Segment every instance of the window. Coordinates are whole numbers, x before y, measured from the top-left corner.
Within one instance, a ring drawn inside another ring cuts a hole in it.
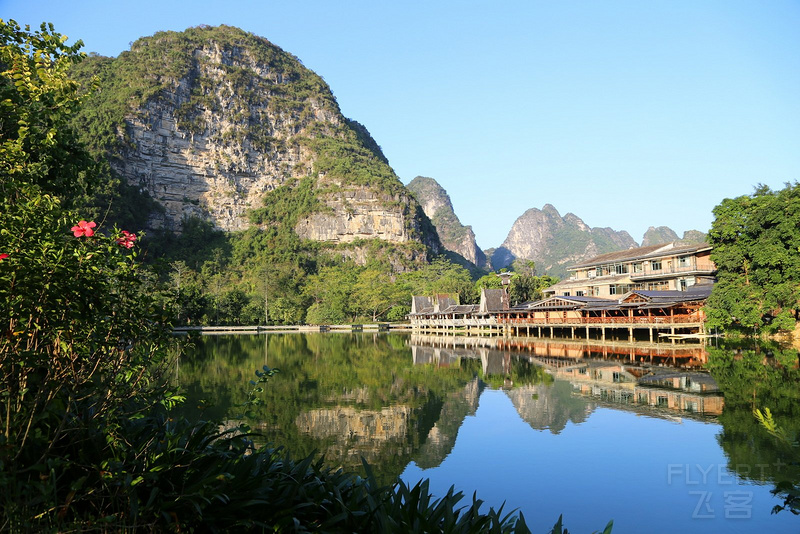
[[[628,266],[625,264],[615,264],[614,269],[616,274],[624,274],[628,273]]]
[[[617,295],[617,294],[621,295],[626,293],[630,291],[632,286],[629,284],[618,284],[616,285],[611,285],[609,288],[611,295]]]
[[[665,290],[669,290],[669,282],[665,281],[659,281],[661,282],[656,282],[648,283],[647,285],[647,289],[650,290],[654,290],[658,291]]]
[[[657,406],[662,407],[667,407],[669,403],[668,401],[668,397],[664,396],[658,396],[657,399]]]
[[[602,268],[598,266],[596,269],[595,274],[598,277],[603,275]]]
[[[639,273],[643,271],[643,264],[641,263],[634,263],[633,266],[633,272],[635,273]]]
[[[585,292],[581,290],[577,290],[575,294],[577,296],[584,296]]]
[[[651,270],[654,271],[659,271],[662,269],[662,265],[661,260],[655,260],[650,262],[651,264]]]
[[[681,267],[686,267],[690,265],[690,256],[683,256],[678,259],[678,266]]]
[[[569,291],[565,291],[563,294],[563,296],[570,296],[570,292]]]
[[[680,279],[678,280],[679,284],[679,290],[681,291],[685,291],[687,288],[687,283],[686,279]]]

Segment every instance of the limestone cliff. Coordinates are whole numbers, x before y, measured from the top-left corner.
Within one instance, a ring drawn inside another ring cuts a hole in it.
[[[421,205],[424,212],[429,217],[436,229],[443,247],[460,255],[478,267],[484,267],[486,263],[486,258],[483,252],[477,245],[472,227],[462,225],[453,208],[451,200],[445,189],[432,178],[416,176],[407,186]]]
[[[77,125],[95,149],[107,155],[113,170],[126,181],[139,187],[161,205],[164,210],[150,215],[149,226],[178,230],[187,216],[202,217],[225,231],[243,230],[252,224],[246,215],[251,209],[261,207],[267,194],[280,188],[292,188],[305,179],[311,179],[317,201],[313,209],[295,213],[295,229],[302,238],[333,243],[375,238],[395,243],[417,242],[437,249],[438,239],[415,201],[396,177],[376,143],[362,125],[344,118],[328,85],[296,58],[264,39],[229,26],[192,28],[183,32],[162,32],[139,40],[117,58],[89,57],[76,73],[81,80],[96,75],[101,90],[89,98]]]
[[[497,269],[508,266],[516,259],[535,260],[537,271],[541,274],[564,276],[567,267],[596,255],[637,246],[637,244],[627,232],[614,230],[610,228],[591,228],[575,215],[570,213],[562,217],[553,205],[547,204],[541,210],[534,208],[527,211],[516,220],[502,246],[494,251],[491,260],[492,269]]]

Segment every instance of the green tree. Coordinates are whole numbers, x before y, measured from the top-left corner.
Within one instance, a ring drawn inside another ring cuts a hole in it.
[[[373,322],[385,317],[386,313],[395,306],[402,306],[410,302],[411,294],[407,287],[394,281],[386,270],[379,267],[373,267],[362,270],[358,275],[353,291],[353,307],[358,315],[370,318]]]
[[[714,210],[715,219],[708,237],[713,248],[711,257],[718,269],[718,279],[706,308],[710,327],[741,328],[747,331],[763,329],[767,331],[792,330],[795,326],[800,306],[800,184],[794,183],[779,191],[773,191],[765,186],[759,186],[752,195],[723,200]]]
[[[457,294],[462,305],[477,301],[474,292],[474,284],[468,271],[464,268],[454,264],[441,257],[437,257],[429,264],[415,271],[404,273],[397,278],[408,286],[412,294],[418,295],[445,294]]]
[[[356,282],[357,276],[352,265],[345,265],[322,266],[317,273],[308,277],[308,282],[304,290],[313,302],[307,312],[306,322],[313,324],[345,324],[353,314],[350,306],[352,292]]]

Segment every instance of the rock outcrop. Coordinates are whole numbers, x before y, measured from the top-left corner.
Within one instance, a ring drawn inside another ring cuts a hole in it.
[[[379,239],[396,243],[417,241],[436,249],[438,240],[416,202],[393,173],[379,147],[362,125],[344,118],[328,85],[296,58],[264,39],[229,26],[192,28],[183,32],[161,32],[133,43],[130,50],[115,58],[89,57],[78,74],[84,79],[96,74],[102,89],[89,99],[78,124],[85,132],[101,132],[86,139],[106,154],[116,173],[157,201],[164,210],[150,215],[149,227],[179,230],[185,217],[200,217],[227,231],[243,230],[252,225],[246,213],[262,206],[267,193],[311,177],[318,200],[313,211],[297,213],[296,230],[301,237],[335,244],[361,239]]]
[[[626,231],[616,231],[610,228],[591,228],[571,212],[562,217],[553,205],[547,204],[541,210],[534,208],[527,211],[515,221],[504,243],[492,253],[491,265],[494,270],[509,266],[516,259],[534,260],[538,274],[564,276],[568,266],[603,253],[634,247],[638,245]]]
[[[476,266],[482,268],[486,263],[486,257],[481,249],[477,245],[472,227],[463,225],[454,211],[451,200],[446,190],[432,178],[416,176],[407,186],[421,205],[423,210],[435,227],[444,248],[458,254]]]

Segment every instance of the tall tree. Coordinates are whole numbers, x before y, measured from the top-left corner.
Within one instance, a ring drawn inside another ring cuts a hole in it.
[[[765,186],[758,186],[753,194],[725,200],[714,209],[715,219],[708,237],[713,248],[711,258],[718,267],[718,279],[706,308],[710,326],[776,331],[794,329],[800,308],[800,184],[794,183],[779,191],[773,191]]]

